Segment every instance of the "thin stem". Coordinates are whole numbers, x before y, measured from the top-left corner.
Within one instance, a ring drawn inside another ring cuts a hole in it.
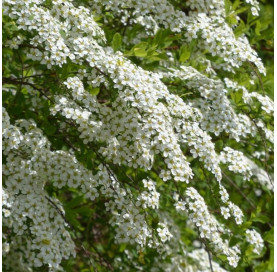
[[[72,225],[68,222],[65,216],[58,206],[47,196],[44,197],[48,200],[48,201],[56,210],[58,212],[65,222],[74,233],[76,237],[77,237],[75,230]],[[94,271],[98,271],[96,267],[95,268],[91,259],[90,252],[84,246],[81,240],[77,238],[78,242],[79,241],[81,249],[82,249],[85,254],[88,258],[91,266],[90,269],[90,271],[92,266],[94,270]],[[97,254],[101,265],[104,265],[108,267],[112,270],[112,269],[111,265],[106,262],[105,261],[100,254],[94,245],[90,244],[93,248]]]
[[[211,254],[209,250],[207,248],[207,251],[209,259],[210,268],[212,272],[214,271],[213,268],[212,263]]]
[[[262,133],[261,128],[257,125],[255,120],[252,117],[251,119],[252,121],[256,127],[261,137],[264,149],[265,154],[264,159],[264,166],[269,180],[273,188],[274,188],[274,185],[271,178],[269,174],[267,162],[267,158],[266,158],[268,151],[267,153],[267,148],[265,139]]]
[[[262,79],[258,71],[257,71],[255,66],[249,61],[248,62],[252,68],[259,80],[260,85],[263,92],[264,97],[265,96],[265,92],[263,84]]]
[[[253,204],[252,200],[248,199],[244,192],[242,191],[241,190],[232,180],[232,179],[228,177],[230,176],[228,176],[222,171],[223,176],[230,182],[232,186],[236,188],[237,190],[245,199],[252,207],[254,209],[256,209],[256,207],[254,203]]]

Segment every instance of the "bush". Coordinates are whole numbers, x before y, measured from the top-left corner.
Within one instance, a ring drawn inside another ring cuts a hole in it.
[[[69,0],[5,0],[3,4],[3,177],[2,203],[3,207],[3,267],[4,271],[198,271],[273,271],[273,100],[273,7],[271,2],[215,0],[147,0],[135,1],[97,0],[91,1]]]

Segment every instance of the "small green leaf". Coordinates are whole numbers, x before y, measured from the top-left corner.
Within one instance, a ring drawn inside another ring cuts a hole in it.
[[[234,25],[238,23],[236,16],[237,16],[235,12],[231,12],[226,18],[226,22],[230,25],[232,25],[230,26]]]
[[[120,244],[119,252],[123,252],[126,248],[127,245],[125,244]]]
[[[82,203],[84,198],[82,195],[80,196],[78,196],[74,198],[65,204],[65,207],[68,208],[73,208],[78,205]]]
[[[264,215],[260,214],[261,215],[258,215],[253,218],[252,219],[253,222],[258,222],[263,223],[263,224],[268,222],[270,221],[269,217],[268,217]]]
[[[261,35],[260,32],[261,28],[261,24],[260,21],[258,21],[256,22],[255,33],[258,37],[259,36]]]
[[[114,50],[115,51],[116,51],[121,47],[122,43],[122,39],[121,35],[117,32],[113,37],[112,42],[112,47]]]
[[[241,18],[240,23],[236,28],[234,31],[235,36],[238,37],[245,33],[248,29],[248,28],[247,24],[246,26],[243,20]]]
[[[274,228],[272,228],[272,229],[266,232],[265,233],[263,236],[264,241],[266,241],[271,244],[274,245]]]
[[[93,211],[90,207],[79,207],[81,208],[74,209],[74,211],[81,215],[86,217],[90,217],[92,215]]]
[[[244,12],[250,8],[246,6],[247,7],[242,7],[236,10],[236,14],[239,14]]]
[[[134,51],[134,55],[138,57],[143,57],[147,56],[147,51],[146,53],[145,49],[141,48],[135,48]]]
[[[145,264],[144,255],[144,254],[141,250],[139,253],[138,259],[141,264]]]
[[[89,86],[86,88],[91,95],[96,96],[99,94],[100,88],[95,88],[91,86]]]
[[[191,54],[188,46],[187,45],[183,45],[180,49],[180,53],[178,54],[180,54],[179,61],[182,63],[186,61],[188,58],[189,60],[190,54]]]
[[[237,104],[242,100],[242,96],[243,94],[242,90],[239,90],[239,91],[232,93],[231,96],[232,100]]]
[[[76,212],[69,209],[65,208],[66,218],[69,223],[75,228],[79,230],[83,231],[84,229],[77,218],[77,213],[74,213]]]
[[[225,3],[225,10],[226,14],[229,14],[231,6],[231,4],[230,0],[226,0],[224,1]]]
[[[66,38],[66,32],[63,30],[61,30],[59,31],[61,36],[63,37],[61,38]]]
[[[252,222],[250,221],[246,221],[248,222],[243,223],[240,228],[242,229],[240,230],[244,232],[244,230],[248,229],[252,224]]]

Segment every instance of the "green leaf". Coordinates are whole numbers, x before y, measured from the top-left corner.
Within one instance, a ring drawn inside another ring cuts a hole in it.
[[[243,92],[244,91],[241,90],[231,93],[231,97],[233,101],[237,104],[240,104],[238,103],[242,101],[242,98]]]
[[[167,44],[171,43],[173,42],[168,40],[166,45],[165,43],[170,33],[171,33],[170,30],[166,29],[159,29],[155,36],[153,40],[153,44],[157,45],[159,48],[163,48],[167,46]]]
[[[112,42],[112,47],[114,50],[115,51],[116,51],[121,47],[122,43],[122,39],[121,35],[117,32],[113,37]]]
[[[127,245],[125,244],[120,244],[119,252],[123,252],[126,248]]]
[[[146,48],[148,47],[148,43],[146,42],[142,42],[138,44],[137,44],[134,46],[133,47],[130,51],[126,52],[125,53],[126,56],[130,56],[145,57],[147,56],[147,52]]]
[[[89,86],[86,88],[91,95],[96,96],[99,94],[100,88],[96,88],[91,86]]]
[[[247,7],[242,7],[236,10],[236,14],[239,14],[244,12],[250,8],[246,6]]]
[[[63,37],[61,38],[66,38],[66,32],[63,30],[61,30],[59,31],[61,36]]]
[[[264,233],[263,238],[264,241],[266,241],[271,244],[274,245],[274,228],[272,228],[272,229]]]
[[[138,259],[141,264],[145,264],[144,255],[144,254],[141,250],[139,253]]]
[[[260,33],[261,28],[261,24],[260,21],[257,21],[256,23],[255,32],[257,36],[258,36],[262,35]]]
[[[182,63],[186,61],[188,59],[189,59],[191,52],[190,54],[190,50],[188,46],[187,45],[183,45],[180,49],[180,53],[179,51],[180,56],[179,61]]]
[[[264,215],[260,214],[261,215],[258,215],[252,218],[252,221],[255,222],[259,222],[264,224],[265,223],[269,222],[270,220],[270,218]]]
[[[65,204],[65,207],[68,208],[73,208],[78,205],[82,203],[84,198],[82,195],[80,196],[78,196],[74,198]]]
[[[252,224],[252,222],[250,221],[246,221],[248,222],[243,223],[240,228],[243,233],[244,231],[244,230],[248,229]]]
[[[134,55],[138,57],[143,57],[147,56],[147,51],[146,53],[145,49],[141,48],[135,48],[134,51]]]
[[[84,229],[81,225],[78,219],[76,217],[77,215],[74,211],[73,213],[70,209],[66,209],[65,207],[66,218],[71,225],[75,228],[80,230],[83,231]]]
[[[83,216],[90,217],[92,215],[94,211],[89,207],[79,207],[81,208],[74,209],[74,211]]]
[[[237,24],[238,22],[236,17],[236,13],[235,12],[231,12],[226,18],[226,22],[230,25],[232,26]]]
[[[235,0],[232,6],[233,10],[236,10],[241,4],[240,0]]]
[[[225,3],[225,10],[226,14],[229,14],[231,6],[231,4],[230,0],[226,0],[224,1]]]
[[[235,36],[238,37],[245,33],[248,29],[249,27],[246,25],[245,24],[243,20],[241,18],[240,23],[236,28],[234,31]]]

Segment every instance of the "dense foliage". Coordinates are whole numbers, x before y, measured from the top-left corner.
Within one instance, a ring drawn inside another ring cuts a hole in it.
[[[3,189],[2,194],[3,228],[3,271],[167,271],[254,271],[258,272],[273,271],[273,3],[265,0],[189,0],[185,1],[175,0],[3,0],[3,95],[2,125],[3,141]]]

